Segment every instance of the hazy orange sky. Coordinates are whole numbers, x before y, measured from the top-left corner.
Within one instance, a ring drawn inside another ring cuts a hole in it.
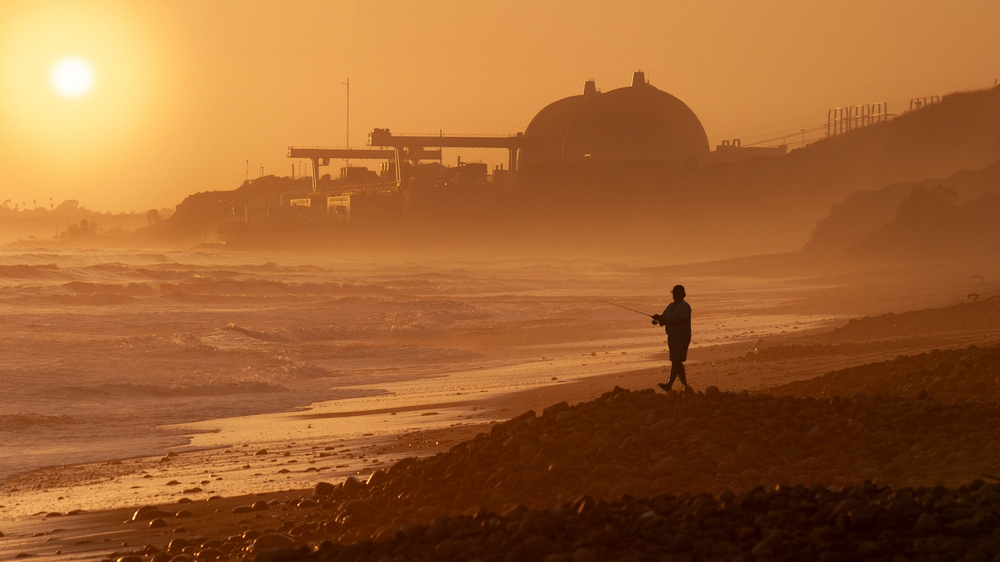
[[[91,209],[117,211],[172,206],[194,191],[237,188],[249,159],[252,179],[260,172],[289,175],[293,161],[284,157],[288,145],[345,145],[345,79],[351,80],[351,145],[363,145],[371,127],[389,127],[395,132],[510,133],[523,130],[534,114],[551,100],[579,93],[589,77],[604,91],[627,85],[634,70],[644,68],[650,83],[684,100],[700,117],[713,146],[721,139],[789,132],[824,122],[829,106],[888,101],[893,112],[904,109],[912,97],[992,86],[1000,73],[1000,1],[852,0],[822,2],[722,0],[653,2],[554,0],[542,2],[445,1],[407,2],[198,0],[58,2],[3,0],[0,13],[0,200],[57,202],[73,197]],[[77,99],[62,97],[48,83],[52,66],[69,55],[88,61],[95,71],[93,89]],[[507,154],[450,150],[444,157],[503,162]]]

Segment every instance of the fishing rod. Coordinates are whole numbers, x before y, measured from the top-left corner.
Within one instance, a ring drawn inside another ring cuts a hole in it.
[[[648,317],[653,318],[653,316],[644,312],[631,308],[615,303],[610,302],[601,300],[594,299],[598,302],[614,306],[628,310]]]

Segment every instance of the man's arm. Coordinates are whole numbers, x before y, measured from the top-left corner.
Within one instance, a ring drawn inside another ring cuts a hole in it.
[[[690,318],[682,318],[666,319],[663,315],[656,314],[652,315],[653,324],[657,324],[661,326],[686,326],[690,325]]]

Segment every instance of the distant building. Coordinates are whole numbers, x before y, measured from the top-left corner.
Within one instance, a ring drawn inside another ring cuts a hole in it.
[[[341,185],[360,185],[378,183],[381,181],[378,174],[370,170],[366,167],[360,166],[352,166],[350,167],[342,167],[340,170]]]
[[[326,198],[327,208],[327,215],[334,220],[345,223],[350,221],[351,203],[352,194],[345,194],[336,196],[329,196]]]
[[[592,159],[619,161],[658,160],[684,167],[694,167],[709,161],[709,142],[703,126],[692,110],[679,99],[647,83],[642,71],[634,73],[631,86],[600,93],[593,81],[586,81],[583,94],[562,99],[548,105],[535,116],[525,130],[524,137],[532,144],[521,150],[520,161],[525,167],[546,162],[561,161],[571,162]]]
[[[292,191],[287,191],[280,194],[280,206],[284,207],[295,206],[300,206],[309,207],[312,205],[311,200],[311,192],[303,190],[296,190]]]

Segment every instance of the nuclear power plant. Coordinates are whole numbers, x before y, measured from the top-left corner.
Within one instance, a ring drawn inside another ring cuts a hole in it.
[[[368,146],[360,148],[289,147],[287,157],[307,160],[312,164],[308,188],[283,192],[272,202],[234,205],[221,231],[223,238],[239,237],[241,231],[257,226],[320,220],[338,224],[392,219],[407,215],[407,207],[436,204],[494,191],[508,190],[516,186],[521,171],[566,163],[597,161],[639,165],[651,163],[689,169],[715,162],[731,162],[753,156],[773,156],[786,154],[787,144],[770,147],[742,147],[739,140],[725,141],[711,151],[706,131],[696,114],[680,99],[648,83],[643,71],[636,71],[629,85],[602,93],[593,79],[584,83],[582,93],[559,99],[540,109],[521,133],[473,135],[411,135],[394,133],[388,128],[376,128],[368,135]],[[456,161],[451,167],[443,163],[443,149],[455,148],[494,149],[506,151],[507,162],[490,169],[486,164]],[[342,167],[337,178],[321,170],[337,160],[378,162],[377,171],[358,165]]]
[[[496,168],[515,175],[520,168],[552,162],[574,162],[589,159],[612,161],[658,161],[681,167],[696,167],[710,161],[712,157],[706,132],[697,116],[684,102],[648,83],[642,70],[633,74],[630,85],[602,93],[593,80],[585,81],[583,93],[555,101],[541,109],[522,132],[505,135],[439,136],[395,135],[387,128],[374,129],[369,135],[368,148],[357,149],[289,147],[288,158],[307,158],[313,162],[313,178],[320,177],[318,168],[333,159],[375,159],[384,161],[380,176],[381,180],[405,184],[411,179],[412,169],[427,161],[441,161],[441,148],[494,148],[507,150],[509,156],[507,169]],[[746,155],[785,154],[785,147],[778,146],[765,151],[744,149]],[[723,143],[727,161],[734,159],[733,149],[742,149],[738,140]],[[511,174],[500,174],[505,181]]]

